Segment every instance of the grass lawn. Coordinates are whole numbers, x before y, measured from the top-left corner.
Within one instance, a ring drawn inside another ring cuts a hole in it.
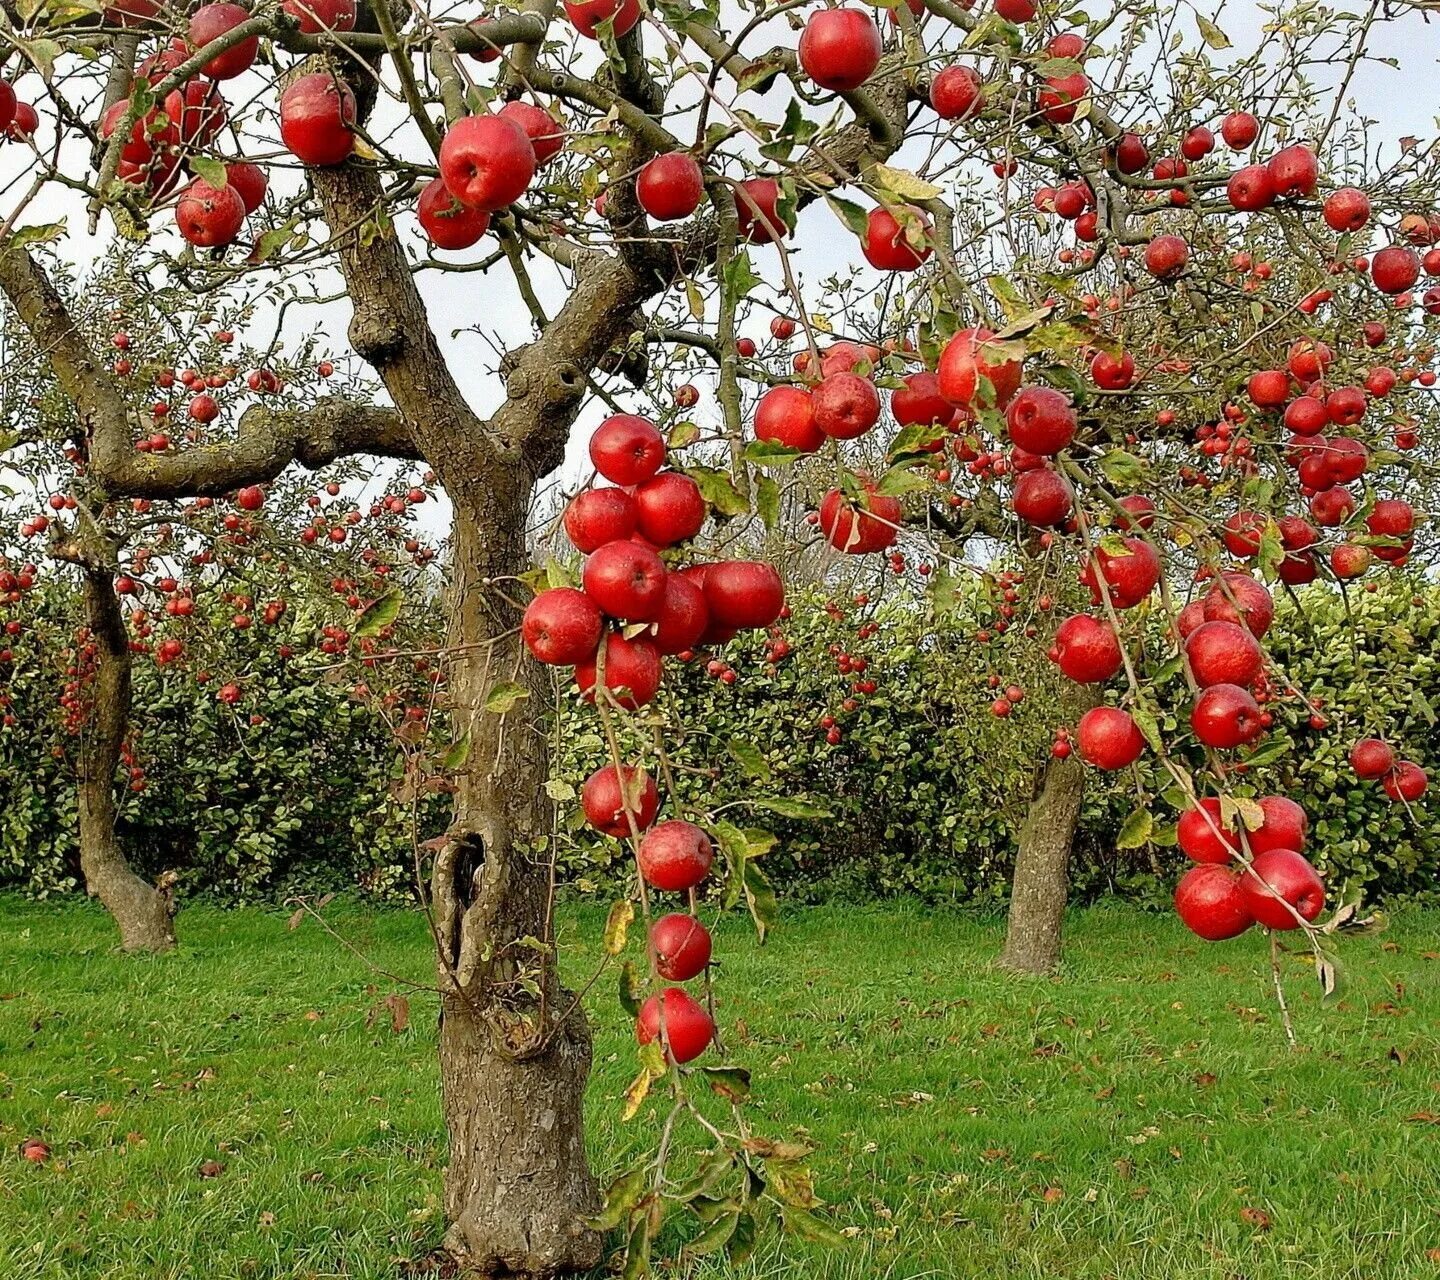
[[[1387,934],[1349,942],[1345,999],[1322,1009],[1303,965],[1290,961],[1289,987],[1303,1052],[1289,1053],[1270,1001],[1264,943],[1256,936],[1213,947],[1194,942],[1173,919],[1109,907],[1074,915],[1064,978],[1023,982],[992,972],[999,922],[897,907],[796,911],[762,951],[736,922],[717,939],[724,1015],[737,1058],[756,1069],[755,1129],[778,1138],[802,1130],[821,1145],[814,1171],[836,1221],[856,1229],[848,1250],[766,1245],[740,1273],[709,1265],[698,1274],[819,1280],[932,1277],[1084,1277],[1088,1280],[1377,1280],[1440,1276],[1440,915],[1401,915]],[[438,1241],[443,1140],[436,1095],[433,1000],[417,997],[405,1032],[366,1015],[392,989],[311,923],[289,933],[281,913],[188,908],[181,917],[181,954],[129,960],[113,953],[109,922],[88,904],[40,905],[0,901],[0,1276],[76,1280],[225,1280],[256,1277],[391,1277]],[[648,1115],[622,1127],[617,1097],[635,1070],[628,1029],[607,985],[591,1009],[599,1025],[591,1103],[593,1161],[602,1178],[625,1166],[630,1149],[653,1139]],[[377,965],[424,981],[430,965],[422,921],[412,914],[333,907],[337,924]],[[598,939],[600,912],[567,912],[566,933]],[[22,1162],[17,1146],[37,1134],[54,1149],[48,1166]]]

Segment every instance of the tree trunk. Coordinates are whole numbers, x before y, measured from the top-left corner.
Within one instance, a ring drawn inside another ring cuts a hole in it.
[[[433,880],[442,991],[439,1053],[449,1156],[445,1185],[448,1250],[466,1266],[488,1275],[543,1277],[588,1270],[600,1261],[602,1240],[585,1222],[600,1203],[584,1147],[583,1102],[591,1058],[590,1032],[577,1000],[558,983],[551,917],[552,808],[545,790],[549,750],[540,713],[551,694],[549,682],[521,650],[512,574],[527,562],[524,532],[530,496],[530,480],[518,469],[485,485],[483,505],[457,501],[450,640],[453,651],[450,680],[456,740],[468,734],[471,749],[459,778],[449,842],[437,857]],[[519,681],[530,696],[507,715],[485,710],[486,697],[497,682]]]
[[[1018,973],[1041,975],[1052,973],[1060,964],[1062,924],[1068,895],[1068,872],[1071,850],[1083,799],[1084,767],[1077,754],[1064,758],[1046,757],[1036,794],[1020,832],[1009,908],[1006,940],[1000,962],[1002,967]],[[1067,701],[1067,709],[1077,715],[1096,703],[1088,687],[1080,687]]]
[[[134,872],[123,855],[116,834],[115,777],[131,707],[131,658],[128,639],[108,557],[96,564],[85,558],[81,565],[87,620],[96,649],[91,712],[81,733],[77,780],[80,860],[88,893],[101,901],[120,929],[122,949],[128,952],[163,952],[176,947],[173,894],[169,887],[152,886]]]

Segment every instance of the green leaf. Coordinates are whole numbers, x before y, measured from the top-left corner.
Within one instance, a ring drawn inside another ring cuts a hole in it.
[[[1141,703],[1132,708],[1131,714],[1147,743],[1155,753],[1160,754],[1164,750],[1156,715],[1148,705]]]
[[[558,803],[563,803],[573,800],[577,794],[573,785],[564,779],[552,778],[545,783],[545,792],[550,799]]]
[[[683,1251],[686,1256],[701,1257],[718,1252],[727,1246],[734,1234],[740,1216],[738,1209],[718,1217],[704,1230],[684,1245]]]
[[[750,801],[753,805],[785,817],[799,819],[823,819],[833,817],[832,812],[806,799],[791,797],[761,797]]]
[[[486,697],[484,706],[486,711],[502,715],[508,713],[520,701],[528,698],[529,692],[525,687],[515,681],[501,681],[491,686]]]
[[[706,1067],[702,1070],[712,1090],[718,1095],[734,1103],[743,1103],[750,1097],[751,1075],[749,1071],[740,1067]]]
[[[756,483],[755,500],[756,511],[766,528],[773,530],[779,522],[780,508],[780,488],[774,479],[768,475],[760,474]]]
[[[868,212],[855,202],[831,195],[825,195],[826,202],[845,226],[858,237],[864,237],[868,227]]]
[[[749,511],[749,504],[738,491],[729,473],[712,467],[694,465],[681,469],[695,481],[704,499],[721,516],[736,516]]]
[[[1148,809],[1137,808],[1126,819],[1116,839],[1116,848],[1121,850],[1141,848],[1148,843],[1153,829],[1153,817]]]
[[[737,301],[746,296],[763,283],[763,279],[755,273],[748,252],[740,249],[727,262],[724,269],[724,288],[731,301]]]
[[[896,433],[887,450],[887,458],[892,462],[930,455],[930,450],[925,447],[943,438],[948,434],[948,425],[935,423],[933,424],[914,424],[906,427]]]
[[[779,921],[779,908],[775,893],[763,871],[753,861],[747,860],[743,872],[743,885],[748,907],[756,926],[758,942],[763,945],[769,932]]]
[[[458,740],[452,743],[447,750],[442,761],[442,767],[448,771],[458,770],[467,762],[471,749],[471,735],[467,732]]]
[[[19,249],[31,246],[56,242],[64,238],[66,231],[66,224],[63,220],[59,222],[21,227],[12,233],[5,242],[8,248]]]
[[[890,468],[884,473],[875,487],[875,491],[878,495],[895,497],[931,487],[932,482],[927,472],[918,471],[908,464],[902,464]]]
[[[1147,473],[1147,465],[1143,460],[1123,449],[1110,449],[1101,457],[1099,464],[1101,471],[1112,484],[1121,489],[1132,490],[1143,484]]]
[[[604,1205],[600,1212],[588,1221],[594,1230],[605,1231],[614,1230],[624,1221],[639,1203],[647,1188],[647,1165],[642,1163],[616,1178],[606,1190]]]
[[[603,936],[604,951],[611,956],[619,955],[625,948],[629,927],[635,917],[634,903],[627,898],[614,901],[608,915]]]
[[[632,961],[625,961],[621,967],[619,977],[619,997],[621,1005],[629,1016],[637,1018],[641,1005],[641,988],[637,971]]]
[[[1216,50],[1223,50],[1231,47],[1232,42],[1216,23],[1196,11],[1195,16],[1200,33],[1207,45]]]
[[[772,777],[772,771],[762,752],[751,742],[733,738],[728,745],[729,752],[749,776],[768,782]]]
[[[787,465],[806,454],[801,450],[770,441],[755,440],[746,445],[743,455],[744,461],[761,466]]]
[[[225,164],[214,156],[194,155],[189,158],[189,166],[194,174],[217,190],[228,185],[228,177]]]
[[[354,636],[363,638],[368,637],[372,638],[396,621],[399,615],[403,601],[402,592],[398,589],[392,589],[383,595],[365,606],[354,629]]]
[[[650,1274],[651,1221],[649,1214],[640,1215],[631,1232],[626,1245],[624,1265],[621,1272],[620,1280],[640,1280]]]
[[[727,1256],[732,1264],[741,1265],[749,1261],[754,1252],[757,1234],[755,1219],[750,1210],[742,1210],[737,1216],[735,1229],[727,1247]]]
[[[807,1210],[788,1204],[780,1208],[781,1219],[785,1229],[809,1243],[831,1248],[843,1248],[846,1243],[844,1235]]]
[[[667,438],[667,448],[672,449],[682,448],[692,443],[700,437],[700,430],[698,425],[690,421],[681,421],[671,428]]]

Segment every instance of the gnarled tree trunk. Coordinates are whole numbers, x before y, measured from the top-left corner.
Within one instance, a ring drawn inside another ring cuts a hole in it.
[[[1003,968],[1019,973],[1042,975],[1053,972],[1060,964],[1063,918],[1068,896],[1068,871],[1072,846],[1083,800],[1084,766],[1076,753],[1064,759],[1049,757],[1041,770],[1035,795],[1020,833],[1008,917],[1006,940],[1000,962]],[[1080,687],[1066,701],[1067,709],[1077,716],[1096,702],[1088,688]]]
[[[439,938],[442,1001],[439,1049],[444,1111],[450,1142],[445,1188],[449,1252],[483,1274],[548,1276],[589,1269],[600,1261],[602,1241],[584,1222],[600,1205],[584,1147],[583,1102],[591,1058],[590,1032],[577,1000],[559,984],[553,948],[540,953],[525,938],[553,943],[550,915],[552,810],[544,789],[548,768],[547,741],[532,709],[548,693],[534,663],[524,661],[516,631],[520,615],[502,581],[527,561],[524,534],[531,490],[525,474],[494,477],[478,506],[457,502],[451,610],[451,691],[456,734],[469,736],[470,750],[459,784],[449,842],[435,862],[433,889]],[[486,698],[497,681],[523,680],[532,696],[507,715],[485,710]]]
[[[131,869],[119,845],[116,830],[115,778],[131,706],[131,657],[128,637],[107,558],[99,564],[86,555],[80,562],[87,619],[97,652],[90,713],[82,732],[78,766],[79,848],[87,892],[101,901],[120,929],[122,950],[160,952],[175,948],[174,903],[172,890],[149,884]]]

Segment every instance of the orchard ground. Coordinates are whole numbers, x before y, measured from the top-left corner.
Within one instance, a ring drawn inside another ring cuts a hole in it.
[[[752,1122],[760,1135],[814,1140],[818,1190],[852,1238],[849,1249],[823,1253],[791,1241],[786,1260],[764,1248],[741,1269],[705,1262],[674,1275],[820,1278],[1048,1276],[1150,1280],[1440,1277],[1440,912],[1400,912],[1388,931],[1351,942],[1342,1000],[1324,1009],[1306,964],[1288,958],[1285,973],[1302,1052],[1288,1053],[1270,990],[1266,947],[1256,935],[1207,947],[1172,917],[1112,905],[1071,914],[1066,972],[1057,980],[1017,980],[992,970],[1003,927],[998,920],[887,905],[793,911],[763,950],[728,919],[718,989],[734,1059],[764,1071]],[[437,1089],[433,999],[412,991],[403,1031],[382,1001],[403,988],[362,965],[310,920],[289,932],[283,912],[187,908],[180,955],[139,960],[114,954],[110,921],[94,906],[2,900],[0,923],[0,1276],[119,1280],[404,1276],[440,1240],[443,1136]],[[605,1178],[654,1147],[653,1115],[621,1125],[618,1096],[635,1072],[634,1045],[605,975],[596,989],[596,1080],[589,1099],[592,1162]],[[421,916],[336,904],[326,916],[380,968],[424,983],[432,955]],[[603,912],[585,906],[564,912],[562,937],[597,936]],[[22,1161],[19,1144],[36,1135],[53,1148],[47,1165]]]

